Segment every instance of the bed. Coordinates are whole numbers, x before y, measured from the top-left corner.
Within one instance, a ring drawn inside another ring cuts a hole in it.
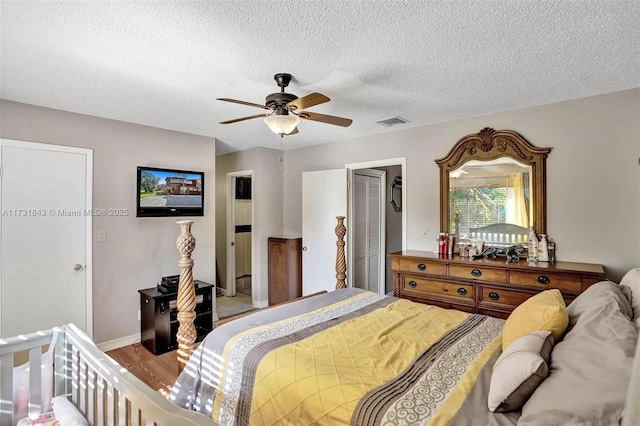
[[[0,340],[0,425],[24,424],[24,418],[36,418],[52,410],[50,396],[69,403],[86,424],[226,425],[307,424],[327,425],[428,424],[470,425],[609,424],[640,425],[640,345],[637,338],[640,325],[640,268],[631,270],[619,284],[605,281],[592,285],[567,306],[558,291],[544,291],[522,303],[507,320],[432,306],[352,288],[344,288],[256,312],[215,328],[194,351],[167,398],[152,390],[95,347],[89,338],[73,325]],[[14,367],[16,353],[27,350],[29,355],[28,392],[14,392],[19,370]],[[533,328],[521,319],[538,317],[546,326]]]
[[[513,371],[520,374],[527,364],[509,366],[500,383],[495,378],[498,364],[510,361],[521,349],[501,360],[505,320],[426,305],[351,288],[338,290],[291,304],[262,311],[221,326],[208,335],[193,355],[172,389],[169,400],[183,408],[198,411],[222,425],[284,424],[369,425],[385,424],[524,425],[547,424],[638,424],[638,361],[634,362],[640,319],[634,319],[629,287],[605,281],[590,287],[567,308],[567,330],[547,348],[547,361],[541,381],[524,400],[504,412],[490,412],[491,392],[509,385]],[[636,316],[640,311],[640,300],[635,300]],[[640,286],[636,280],[636,298]]]

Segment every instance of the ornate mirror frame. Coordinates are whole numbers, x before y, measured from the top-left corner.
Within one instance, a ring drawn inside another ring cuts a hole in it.
[[[402,212],[402,176],[395,176],[390,186],[390,202],[395,212]]]
[[[449,172],[457,169],[470,160],[490,161],[503,157],[510,157],[526,165],[531,166],[532,180],[532,199],[534,204],[532,226],[536,234],[546,233],[546,159],[552,148],[538,148],[532,145],[516,132],[509,130],[496,130],[486,127],[478,133],[465,136],[457,142],[445,157],[435,160],[440,169],[440,232],[450,232],[450,202],[449,198],[450,188]]]

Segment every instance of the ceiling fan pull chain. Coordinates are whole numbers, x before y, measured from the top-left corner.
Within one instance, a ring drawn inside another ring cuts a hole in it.
[[[280,142],[280,160],[279,158],[280,164],[280,168],[282,172],[284,169],[283,149],[284,134],[280,134],[281,139]]]

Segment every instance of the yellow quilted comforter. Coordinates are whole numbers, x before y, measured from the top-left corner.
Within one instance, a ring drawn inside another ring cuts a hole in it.
[[[216,394],[212,409],[212,419],[222,424],[280,425],[397,424],[444,424],[456,413],[472,386],[478,373],[500,344],[501,321],[489,318],[364,292],[348,299],[308,313],[244,331],[228,341],[221,358],[224,367],[220,382],[221,391]]]

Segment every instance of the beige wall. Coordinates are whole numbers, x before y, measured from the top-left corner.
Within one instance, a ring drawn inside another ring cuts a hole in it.
[[[280,151],[261,147],[219,156],[216,160],[216,249],[218,265],[221,277],[226,283],[226,258],[228,245],[226,235],[227,174],[240,171],[253,170],[253,178],[252,182],[254,215],[252,227],[253,244],[252,248],[253,252],[252,261],[253,270],[252,279],[252,296],[255,306],[263,307],[268,305],[268,237],[282,235],[283,229],[283,173],[280,168]]]
[[[466,135],[479,132],[484,127],[517,131],[536,146],[553,148],[547,162],[548,234],[557,242],[557,259],[566,261],[602,263],[610,279],[618,280],[625,271],[640,264],[640,169],[638,162],[640,155],[640,88],[610,94],[427,126],[398,130],[350,140],[285,151],[284,190],[284,233],[300,234],[302,229],[301,202],[301,172],[344,167],[348,163],[407,157],[407,172],[403,184],[407,189],[407,198],[402,205],[407,211],[407,249],[431,250],[431,242],[439,227],[439,174],[434,159],[444,157],[456,141]],[[421,238],[422,229],[428,229],[428,238]]]
[[[516,130],[535,145],[553,147],[547,163],[548,234],[556,240],[559,260],[602,263],[610,278],[618,280],[625,271],[640,263],[640,88],[606,95],[427,126],[393,131],[351,140],[286,151],[284,172],[280,170],[279,151],[260,147],[215,158],[214,139],[0,100],[0,137],[4,138],[91,148],[94,152],[94,208],[135,208],[135,166],[145,165],[202,170],[206,173],[206,216],[196,219],[192,230],[197,239],[194,278],[214,282],[217,248],[221,275],[224,280],[226,247],[226,173],[253,169],[256,244],[253,249],[255,290],[254,299],[259,305],[266,304],[268,268],[267,237],[274,235],[301,235],[301,172],[342,167],[348,163],[407,157],[407,172],[403,184],[407,189],[407,199],[402,201],[408,215],[407,249],[429,250],[439,227],[438,169],[433,160],[444,156],[458,139],[486,127]],[[94,243],[94,338],[99,343],[138,333],[138,289],[154,286],[161,276],[178,273],[175,244],[178,228],[172,218],[140,218],[130,217],[94,218],[94,233],[101,228],[107,231],[107,243]],[[421,238],[422,229],[428,229],[428,238]]]
[[[175,244],[179,229],[175,218],[135,218],[136,192],[136,166],[143,165],[205,171],[205,216],[194,218],[193,233],[197,241],[194,256],[194,278],[214,283],[215,271],[215,205],[215,139],[181,133],[0,100],[0,138],[73,146],[94,149],[93,208],[127,208],[131,213],[125,217],[94,217],[93,222],[93,335],[96,342],[101,343],[140,333],[140,327],[137,314],[139,307],[139,289],[154,287],[162,276],[180,273],[177,264],[179,257]],[[97,242],[96,230],[106,230],[107,242]]]

